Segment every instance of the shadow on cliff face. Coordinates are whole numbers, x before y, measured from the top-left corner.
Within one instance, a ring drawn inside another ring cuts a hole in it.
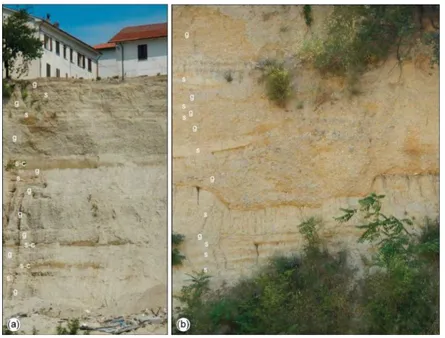
[[[224,286],[217,290],[211,290],[209,286],[210,276],[200,273],[192,277],[192,282],[182,288],[182,292],[178,299],[183,306],[176,309],[176,318],[188,318],[191,323],[190,334],[439,334],[439,222],[426,219],[421,235],[414,234],[411,219],[401,219],[381,213],[381,200],[384,196],[372,194],[360,201],[360,209],[340,209],[345,213],[336,221],[347,222],[357,218],[358,228],[364,229],[359,241],[366,241],[375,246],[377,254],[367,264],[367,272],[364,277],[358,279],[355,272],[347,263],[348,251],[332,254],[325,249],[317,231],[320,222],[312,218],[298,226],[307,243],[303,251],[297,254],[273,257],[255,276],[237,282],[232,286]],[[357,214],[363,214],[361,219]]]

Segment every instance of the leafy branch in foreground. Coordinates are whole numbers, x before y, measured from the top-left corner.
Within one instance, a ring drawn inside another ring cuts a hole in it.
[[[366,222],[367,223],[358,225],[356,227],[364,230],[359,239],[360,244],[366,241],[377,245],[379,251],[377,263],[380,265],[387,267],[396,256],[399,259],[403,258],[405,263],[409,263],[412,257],[413,252],[417,250],[412,240],[412,236],[405,226],[413,226],[412,220],[407,218],[399,219],[394,216],[387,216],[381,212],[382,205],[381,200],[386,196],[373,193],[363,199],[359,200],[360,209],[340,209],[345,213],[341,216],[333,218],[340,223],[348,222],[352,217],[360,212]]]

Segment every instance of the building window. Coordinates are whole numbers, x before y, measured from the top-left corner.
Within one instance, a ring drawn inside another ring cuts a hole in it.
[[[60,78],[60,69],[56,69],[56,77]]]
[[[46,75],[47,77],[51,77],[51,68],[50,64],[47,63],[46,66]]]
[[[58,41],[56,41],[56,54],[59,55],[60,55],[60,42]]]
[[[65,44],[63,47],[63,55],[64,59],[67,59],[67,47]]]
[[[92,60],[90,59],[88,59],[88,71],[91,72],[92,72]]]
[[[85,56],[79,53],[78,54],[78,63],[77,63],[79,68],[81,68],[85,69],[86,65],[86,61]]]
[[[45,49],[50,50],[48,51],[52,51],[52,38],[51,38],[46,35],[44,35],[44,45]]]
[[[73,49],[71,47],[70,52],[70,62],[73,63],[74,63]]]
[[[147,45],[145,44],[143,45],[138,45],[138,60],[147,60]]]

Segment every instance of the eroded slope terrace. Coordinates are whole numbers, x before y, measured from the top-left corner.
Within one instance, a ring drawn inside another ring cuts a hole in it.
[[[14,276],[13,283],[4,282],[4,319],[18,312],[41,315],[33,323],[40,333],[55,333],[56,321],[47,327],[42,326],[42,317],[48,320],[86,316],[117,316],[141,313],[145,308],[166,307],[166,294],[167,226],[166,221],[167,179],[166,172],[167,150],[166,142],[167,90],[167,77],[144,77],[126,80],[123,84],[117,80],[95,81],[64,79],[37,79],[38,88],[27,87],[26,99],[18,89],[11,100],[3,102],[3,190],[3,234],[4,254],[12,252],[12,259],[4,259],[4,274]],[[24,331],[31,331],[32,316],[22,323]],[[26,161],[26,166],[14,167],[15,160]],[[30,263],[30,269],[20,269],[18,265]],[[25,243],[35,243],[35,248],[25,248]],[[20,102],[19,108],[13,107],[16,99]],[[18,296],[12,296],[13,288],[18,290]],[[17,136],[17,142],[12,142],[13,135]],[[20,210],[23,214],[22,218],[17,217]],[[38,177],[34,169],[40,169]],[[20,235],[25,232],[26,240]],[[33,192],[28,195],[28,187]]]
[[[385,193],[384,212],[400,217],[407,214],[419,221],[425,216],[436,217],[439,211],[438,179],[439,169],[439,85],[438,68],[432,69],[421,52],[411,60],[404,62],[401,75],[395,61],[390,59],[382,66],[366,73],[361,79],[361,95],[349,96],[344,79],[336,78],[322,79],[318,73],[307,66],[299,65],[295,55],[313,33],[318,31],[330,10],[328,6],[313,6],[314,24],[309,32],[301,15],[301,6],[186,6],[173,9],[174,78],[173,97],[173,168],[173,221],[174,231],[187,236],[181,250],[187,258],[183,267],[174,270],[174,290],[178,291],[189,273],[206,267],[216,281],[230,281],[250,272],[266,258],[278,251],[285,252],[301,248],[303,241],[296,225],[310,216],[319,216],[325,221],[321,234],[333,250],[348,246],[353,255],[351,262],[359,264],[361,254],[368,252],[369,248],[357,242],[360,231],[351,223],[339,225],[331,217],[339,215],[339,207],[357,206],[357,200],[372,192]],[[258,83],[259,74],[256,63],[267,58],[281,59],[297,67],[293,72],[294,97],[285,109],[279,108],[267,99],[263,85]],[[204,236],[201,242],[196,237],[200,233]],[[208,241],[209,249],[204,248],[204,241]],[[234,81],[227,81],[228,72]],[[186,113],[193,109],[193,118]],[[185,40],[185,32],[191,36]],[[193,93],[194,101],[188,99]]]

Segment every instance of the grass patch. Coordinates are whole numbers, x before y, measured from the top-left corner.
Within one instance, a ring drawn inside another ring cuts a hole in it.
[[[340,223],[353,221],[357,215],[361,215],[357,227],[363,231],[359,241],[373,245],[377,253],[371,260],[364,276],[360,278],[348,264],[348,251],[333,253],[326,250],[318,234],[322,221],[311,218],[297,226],[307,242],[301,251],[273,257],[255,275],[238,281],[234,285],[212,290],[209,285],[211,277],[203,273],[194,274],[176,297],[180,303],[174,315],[175,319],[186,316],[193,324],[187,333],[192,334],[429,334],[439,334],[439,231],[438,222],[430,222],[420,237],[411,231],[412,220],[381,214],[383,196],[372,194],[360,200],[358,209],[341,209],[342,215],[335,218]],[[173,331],[177,330],[173,323]]]

